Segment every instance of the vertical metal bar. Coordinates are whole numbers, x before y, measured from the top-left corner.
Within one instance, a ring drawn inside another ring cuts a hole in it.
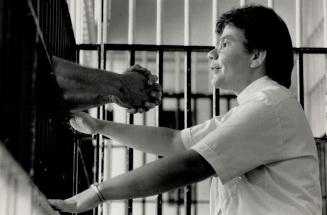
[[[103,0],[99,0],[97,1],[98,5],[97,10],[98,8],[97,15],[98,13],[97,32],[97,43],[100,44],[104,41],[102,39],[103,34],[102,33],[103,27],[102,23],[103,11]]]
[[[58,29],[59,36],[61,39],[59,46],[59,50],[60,49],[58,53],[60,56],[64,56],[65,54],[65,48],[63,43],[64,39],[64,32],[61,30],[59,31]],[[64,29],[64,19],[62,15],[60,17],[59,24],[59,28],[62,29]]]
[[[184,45],[186,46],[190,45],[190,0],[184,0]]]
[[[108,19],[109,19],[111,15],[110,13],[110,9],[108,12],[108,7],[111,7],[111,0],[104,0],[103,3],[103,18],[102,22],[103,24],[102,37],[102,41],[103,43],[107,43],[107,41]]]
[[[326,157],[326,148],[325,143],[326,145],[325,139],[319,139],[315,142],[317,143],[317,147],[319,150],[320,157],[319,155],[320,161],[320,169],[321,187],[323,199],[323,204],[325,203],[326,193],[326,165],[325,161]],[[323,212],[322,214],[326,215],[326,207],[323,207]]]
[[[56,40],[55,41],[55,54],[58,56],[60,49],[60,47],[61,39],[59,35],[60,29],[60,21],[63,17],[63,9],[61,3],[61,1],[54,1],[56,2],[56,6],[55,11],[56,11],[55,15],[55,20],[56,24],[55,35]],[[60,11],[59,14],[57,11]]]
[[[82,16],[83,12],[82,11],[82,7],[83,1],[77,0],[75,1],[76,5],[76,25],[75,29],[76,35],[75,33],[76,37],[76,43],[79,44],[77,43],[81,43],[83,42],[82,37],[83,33],[82,28]]]
[[[180,104],[181,106],[181,100],[179,96],[178,95],[176,100],[177,104],[177,110],[175,115],[176,117],[175,116],[176,120],[176,124],[175,127],[176,129],[180,129],[181,127],[180,121],[181,109]],[[182,198],[181,196],[182,190],[180,187],[177,191],[177,202],[176,213],[177,211],[176,215],[180,215],[180,210],[181,206],[180,208],[182,202]],[[178,56],[179,58],[179,55]]]
[[[220,93],[219,89],[214,88],[213,91],[213,116],[216,116],[220,114],[220,102],[219,104],[220,99],[219,96],[220,98]]]
[[[50,16],[49,20],[50,18],[49,34],[49,41],[48,45],[49,44],[47,48],[49,49],[49,52],[51,56],[54,52],[53,48],[54,34],[55,19],[54,18],[54,2],[53,0],[49,0],[50,4]]]
[[[192,71],[191,78],[192,76],[191,81],[192,89],[193,93],[197,93],[197,52],[192,52],[193,56],[192,54]]]
[[[323,26],[324,32],[323,36],[324,40],[324,46],[326,49],[327,45],[327,0],[323,0],[323,18],[324,16],[323,20],[324,20]],[[325,56],[324,67],[325,71],[327,71],[327,54],[323,55]],[[324,111],[326,114],[327,108],[326,104],[325,107],[324,107],[325,109]],[[327,126],[325,126],[325,133],[327,133]],[[326,100],[324,97],[323,102],[326,102]],[[325,72],[325,79],[327,78]],[[326,180],[324,183],[326,184]],[[326,90],[325,88],[324,90]]]
[[[185,107],[184,108],[184,128],[188,128],[192,125],[192,121],[191,100],[191,51],[189,48],[186,53],[186,65],[185,78],[184,103]],[[192,189],[191,185],[186,187],[184,191],[184,195],[185,211],[186,215],[190,215],[191,213],[192,199]]]
[[[230,110],[231,108],[231,97],[227,97],[227,110]]]
[[[216,28],[216,24],[218,17],[219,6],[217,0],[213,0],[212,2],[213,6],[212,15],[212,25],[213,23],[212,30],[213,28],[212,37],[212,45],[215,46],[216,46],[217,41]],[[212,110],[213,116],[215,116],[219,114],[219,89],[216,89],[213,85],[212,95],[213,93],[212,104]],[[245,2],[241,3],[239,4],[245,4]]]
[[[304,82],[303,65],[303,53],[300,51],[298,54],[298,99],[302,107],[303,109],[304,107]]]
[[[193,187],[193,197],[192,201],[194,205],[194,215],[197,215],[198,205],[197,188],[197,184],[194,184]],[[194,105],[193,115],[194,117],[194,124],[197,123],[197,106],[198,108],[197,101],[198,101],[197,97],[194,97],[194,101],[193,99]],[[195,72],[194,70],[193,73]]]
[[[49,9],[49,2],[47,1],[45,1],[45,11],[44,15],[45,23],[44,29],[42,29],[44,33],[45,31],[45,42],[48,47],[49,44],[49,28],[51,24],[49,21],[49,14],[50,16]]]
[[[100,45],[98,47],[98,69],[105,69],[104,64],[102,61],[105,62],[104,56],[105,54],[103,36],[103,25],[104,5],[104,0],[99,0],[99,5],[98,10],[99,8],[98,15],[99,13],[98,24],[98,34],[97,41]],[[98,146],[100,147],[99,150],[99,162],[98,169],[99,167],[98,181],[101,182],[103,181],[104,171],[104,156],[105,152],[104,141],[103,135],[99,135],[99,142]],[[106,119],[105,109],[105,105],[101,105],[98,109],[98,118],[103,120]],[[98,207],[98,215],[103,214],[103,203],[102,205]]]
[[[218,4],[218,0],[212,0],[212,45],[215,46],[217,42],[216,28],[216,24],[218,19],[218,9],[219,5]]]
[[[64,37],[62,36],[63,34],[62,30],[58,30],[58,37],[62,39],[61,40],[58,45],[59,51],[58,49],[58,54],[59,56],[63,56],[64,52],[65,54],[65,49],[63,45],[63,39]],[[64,27],[65,18],[64,20],[64,16],[62,13],[59,18],[58,25],[59,29],[64,29],[65,25]],[[65,7],[64,2],[59,3],[61,4],[60,6],[61,10]],[[71,51],[73,51],[72,49]],[[76,61],[76,58],[75,59]]]
[[[107,50],[105,46],[103,46],[103,69],[106,70],[107,62]]]
[[[29,176],[33,178],[35,173],[36,147],[38,139],[38,123],[37,119],[38,113],[37,109],[34,105],[32,112],[31,123],[32,130],[31,128],[32,134],[32,143],[31,148],[30,165]],[[38,64],[38,60],[39,56],[38,53],[37,46],[34,46],[33,54],[34,54],[32,74],[32,95],[36,95],[36,77]],[[39,22],[40,21],[39,16],[40,18],[40,4],[39,0],[37,0],[36,3],[35,9],[38,17]],[[39,37],[37,32],[35,32],[35,44],[37,45],[39,42]]]
[[[80,50],[79,47],[76,51],[76,62],[80,63]]]
[[[128,148],[127,153],[128,161],[128,165],[127,167],[130,172],[133,168],[133,150],[132,148]],[[132,215],[133,213],[133,201],[132,199],[128,199],[127,202],[127,215]]]
[[[302,43],[302,18],[303,16],[302,11],[302,7],[301,0],[296,0],[295,3],[295,15],[296,21],[295,19],[296,25],[296,47],[301,47]]]
[[[187,49],[186,53],[185,64],[185,83],[184,88],[185,86],[184,93],[184,127],[187,128],[191,126],[192,125],[191,120],[191,87],[191,50]],[[184,45],[189,47],[190,43],[190,0],[184,0]],[[184,190],[184,195],[185,213],[186,215],[190,215],[191,213],[192,190],[190,184],[190,186],[186,186]]]
[[[175,52],[174,55],[175,61],[175,69],[174,67],[175,74],[174,72],[175,78],[174,76],[175,84],[175,92],[176,94],[180,92],[180,52]],[[175,129],[180,129],[180,117],[181,113],[180,102],[180,98],[181,97],[177,96],[176,101],[175,124]],[[180,188],[178,189],[177,190],[177,200],[176,211],[176,215],[180,215],[180,211],[182,199],[181,196],[182,189]]]
[[[164,53],[162,48],[160,48],[157,54],[157,62],[158,70],[157,68],[158,74],[159,83],[162,87],[163,85],[163,55]],[[158,106],[157,110],[156,115],[157,113],[156,122],[156,127],[161,126],[161,124],[163,116],[162,117],[163,111],[163,107],[162,103]],[[162,215],[163,211],[162,204],[163,203],[162,198],[162,194],[159,194],[157,198],[157,215]],[[159,159],[161,158],[159,155]],[[161,41],[156,41],[159,42]]]
[[[62,37],[63,32],[62,32],[64,28],[63,27],[64,16],[63,16],[62,12],[59,12],[57,20],[57,27],[58,25],[57,33],[58,41],[56,55],[59,56],[63,56],[62,53],[64,53],[63,42],[63,35]],[[58,11],[62,11],[64,6],[60,0],[60,10]]]
[[[323,158],[322,163],[324,171],[323,172],[323,178],[324,190],[323,203],[325,203],[326,206],[326,204],[327,187],[326,182],[327,178],[325,177],[327,177],[326,170],[327,172],[326,167],[326,151],[327,153],[326,148],[326,140],[325,138],[322,142],[323,148]],[[324,208],[324,215],[326,215],[327,213],[327,209],[325,206]]]
[[[142,198],[142,215],[146,215],[146,198]],[[146,154],[144,151],[142,154],[142,165],[143,167],[146,163]],[[145,118],[144,116],[143,120],[145,121],[143,121],[143,125],[147,124],[145,123],[146,121],[144,120]]]
[[[242,7],[246,5],[246,0],[240,0],[240,6]]]
[[[163,0],[157,0],[156,11],[156,43],[157,45],[161,45],[162,43],[162,23],[163,19],[162,10]]]
[[[267,4],[269,8],[275,9],[274,8],[274,0],[268,0]]]
[[[136,2],[133,0],[129,0],[128,9],[128,44],[133,44],[134,42],[134,28],[135,22],[134,24],[135,16],[135,11],[136,7],[135,6]],[[127,156],[128,160],[127,163],[128,167],[127,167],[129,171],[133,169],[133,150],[132,148],[128,148],[127,151]],[[131,199],[129,199],[127,203],[127,215],[132,215],[133,211],[133,200]],[[135,51],[133,48],[130,52],[130,66],[131,66],[135,64]],[[134,119],[133,115],[129,114],[129,121],[128,119],[130,125],[134,123]]]
[[[93,183],[97,181],[98,169],[98,156],[99,152],[98,137],[100,135],[93,136],[92,134],[92,143],[94,148],[93,161],[93,165],[94,163],[93,167],[94,171],[93,176]],[[98,208],[94,208],[96,209],[93,209],[93,215],[97,214],[98,210]]]
[[[129,0],[128,9],[129,14],[128,15],[128,44],[133,44],[134,42],[134,30],[135,24],[134,22],[136,15],[135,11],[136,7],[135,8],[136,1],[134,0]]]
[[[180,56],[180,52],[175,52],[174,55],[174,63],[175,61],[174,68],[174,92],[176,93],[180,93],[180,78],[181,80],[180,71],[181,71],[180,68],[180,61],[181,63]]]
[[[72,180],[73,186],[73,195],[77,194],[78,190],[78,185],[77,180],[78,182],[78,175],[77,177],[78,173],[78,146],[77,141],[74,141],[73,156],[73,176]]]
[[[61,12],[57,12],[57,7],[56,9],[57,4],[56,2],[58,1],[53,1],[52,4],[52,17],[53,21],[51,22],[53,22],[52,33],[52,53],[50,54],[55,55],[56,53],[56,45],[55,47],[57,39],[56,35],[57,33],[57,19],[56,14]]]
[[[156,43],[157,45],[161,45],[163,40],[163,33],[162,29],[163,23],[163,0],[157,0],[156,9]],[[159,83],[162,87],[163,81],[163,49],[159,49],[157,53],[157,68]],[[163,110],[162,102],[156,109],[156,127],[161,126],[161,122]],[[157,195],[157,215],[162,215],[163,211],[162,204],[162,194]],[[162,158],[159,155],[158,159]]]
[[[324,47],[327,47],[327,0],[322,0],[323,2],[323,12],[324,22],[323,26],[324,24],[323,30],[324,28]]]
[[[128,171],[134,170],[132,169],[134,168],[133,166],[134,152],[132,148],[128,148],[127,146],[127,167]],[[128,199],[127,202],[127,211],[126,209],[127,215],[132,215],[133,213],[133,201],[132,199]],[[130,63],[129,61],[130,66],[134,65],[135,63],[135,50],[132,48],[130,51]],[[134,118],[132,114],[128,114],[128,122],[129,124],[133,124],[134,122]],[[132,42],[132,41],[133,40],[129,41]]]

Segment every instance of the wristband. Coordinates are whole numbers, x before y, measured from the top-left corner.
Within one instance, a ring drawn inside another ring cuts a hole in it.
[[[95,192],[100,200],[100,202],[104,202],[105,200],[105,199],[102,194],[99,190],[98,187],[98,183],[95,183],[90,186]]]

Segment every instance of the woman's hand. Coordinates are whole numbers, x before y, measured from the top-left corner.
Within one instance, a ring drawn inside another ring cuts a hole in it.
[[[90,210],[94,208],[101,203],[97,195],[92,188],[90,188],[70,198],[64,200],[58,199],[50,199],[49,202],[52,207],[56,210],[62,212],[79,213]]]
[[[97,134],[100,127],[100,121],[92,117],[88,114],[83,112],[76,112],[78,113],[74,113],[73,117],[70,121],[71,126],[76,130],[82,133],[89,134]]]

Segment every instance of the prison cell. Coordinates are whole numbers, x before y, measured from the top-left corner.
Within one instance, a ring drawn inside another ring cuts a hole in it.
[[[172,62],[181,62],[176,72],[183,73],[184,89],[179,88],[172,92],[165,92],[163,96],[163,104],[156,110],[142,116],[128,117],[120,110],[110,105],[103,106],[89,111],[96,117],[109,120],[117,120],[116,114],[126,122],[158,125],[182,129],[198,122],[199,99],[208,101],[208,117],[227,111],[235,104],[235,96],[216,92],[198,93],[193,91],[196,65],[203,62],[204,54],[214,47],[210,46],[198,46],[190,45],[190,24],[189,15],[190,1],[185,1],[185,14],[184,45],[162,45],[162,1],[158,1],[156,45],[135,44],[134,32],[135,2],[130,0],[128,40],[127,44],[112,44],[106,42],[106,19],[99,19],[97,37],[91,36],[90,42],[99,44],[81,44],[76,47],[70,24],[68,9],[65,1],[47,0],[49,1],[26,0],[26,4],[20,4],[16,7],[16,1],[1,1],[0,3],[0,66],[1,112],[1,122],[8,122],[1,125],[1,143],[26,171],[40,190],[49,198],[62,198],[70,196],[88,187],[92,182],[101,181],[110,176],[109,169],[114,167],[115,163],[109,159],[116,156],[112,149],[122,149],[127,161],[117,160],[121,163],[126,162],[126,171],[135,168],[134,158],[140,153],[124,147],[100,135],[91,137],[74,133],[67,124],[67,112],[60,107],[60,92],[51,74],[51,56],[56,55],[92,67],[111,70],[117,69],[116,63],[122,59],[125,63],[124,68],[135,63],[147,64],[152,71],[157,71],[160,84],[164,86],[169,80],[165,81],[164,72]],[[176,209],[175,214],[201,214],[198,207],[209,202],[205,200],[198,200],[195,185],[155,198],[146,198],[139,200],[129,200],[122,203],[123,207],[122,213],[134,214],[138,211],[142,214],[164,214],[168,204]],[[14,210],[9,208],[21,193],[14,175],[11,171],[11,163],[5,162],[8,155],[6,149],[1,149],[1,172],[8,184],[2,183],[5,188],[2,204],[4,214],[15,214]],[[292,88],[298,95],[299,100],[306,111],[305,86],[305,60],[308,55],[325,55],[327,51],[325,48],[294,48],[297,63],[294,73],[299,85]],[[322,190],[324,203],[323,214],[326,214],[326,159],[325,138],[316,139],[319,152]],[[85,214],[110,214],[111,203]],[[213,21],[218,16],[217,1],[212,1],[213,9]],[[296,1],[297,20],[301,19],[300,1]],[[154,158],[142,153],[142,165]],[[296,46],[301,47],[301,33],[297,33]],[[104,17],[107,12],[101,5],[98,10]],[[317,88],[325,88],[324,81],[317,83]],[[166,102],[174,103],[173,109],[165,107]],[[12,191],[16,189],[17,195],[5,195]],[[35,193],[32,199],[36,202],[40,201]],[[268,1],[268,5],[273,7],[275,1]],[[299,32],[301,27],[299,20],[296,25]],[[147,209],[150,204],[155,205],[151,210]],[[102,6],[108,1],[100,1]],[[240,1],[241,6],[247,1]],[[9,183],[13,178],[16,183]],[[149,57],[154,61],[148,62]],[[30,214],[37,214],[32,210]],[[141,209],[136,210],[139,204]]]

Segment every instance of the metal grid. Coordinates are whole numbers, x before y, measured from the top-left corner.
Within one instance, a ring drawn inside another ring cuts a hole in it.
[[[163,93],[163,101],[167,98],[172,98],[177,99],[178,104],[183,97],[185,101],[184,116],[184,127],[188,127],[192,126],[192,119],[196,118],[195,114],[196,112],[196,104],[191,111],[192,101],[193,99],[195,101],[200,98],[205,98],[209,99],[212,105],[211,113],[219,114],[219,100],[226,99],[227,110],[231,108],[231,100],[236,98],[232,95],[219,95],[219,91],[217,89],[217,100],[210,94],[203,94],[191,93],[191,60],[191,54],[197,52],[207,52],[214,47],[208,46],[193,46],[171,45],[152,45],[130,44],[103,44],[103,46],[92,44],[81,44],[77,46],[77,51],[86,50],[95,50],[99,52],[103,51],[105,56],[106,56],[107,51],[128,51],[130,54],[130,66],[135,62],[135,51],[148,51],[157,52],[157,65],[159,82],[163,87],[163,82],[164,60],[163,56],[165,52],[176,52],[176,51],[185,53],[186,64],[185,71],[185,79],[186,81],[184,93]],[[308,54],[327,54],[327,48],[294,48],[294,53],[298,58],[297,62],[299,67],[297,75],[298,79],[298,97],[301,104],[303,107],[304,101],[303,66],[303,55]],[[178,199],[175,203],[177,208],[182,206],[181,199],[184,199],[185,212],[187,215],[196,214],[196,206],[198,203],[196,195],[192,194],[195,189],[189,186],[184,189],[184,198],[181,198],[179,189]],[[127,170],[133,170],[133,153],[132,149],[127,149]],[[164,202],[160,194],[157,200],[157,214],[159,215],[163,214],[162,210],[162,205]],[[133,200],[128,200],[126,204],[127,214],[133,214]],[[161,104],[158,109],[158,125],[162,127],[162,117],[159,116],[164,112],[162,105]],[[326,169],[326,166],[324,160],[320,160],[321,170]],[[322,187],[326,187],[326,180],[321,180]],[[318,148],[320,154],[323,152],[320,144]],[[147,203],[144,198],[142,202],[144,206]],[[178,107],[177,113],[182,112]],[[108,64],[107,63],[104,56],[104,64]],[[129,123],[133,123],[132,117]],[[327,197],[324,191],[324,199]],[[192,212],[192,205],[195,208]],[[143,210],[143,214],[145,214],[145,210]]]
[[[70,196],[77,191],[77,166],[78,152],[77,147],[80,141],[67,123],[68,113],[61,107],[61,92],[52,73],[51,55],[55,55],[72,61],[76,60],[75,42],[67,5],[65,0],[26,0],[22,1],[14,0],[0,0],[0,94],[1,98],[0,105],[0,140],[29,175],[44,194],[50,198],[61,198]]]

